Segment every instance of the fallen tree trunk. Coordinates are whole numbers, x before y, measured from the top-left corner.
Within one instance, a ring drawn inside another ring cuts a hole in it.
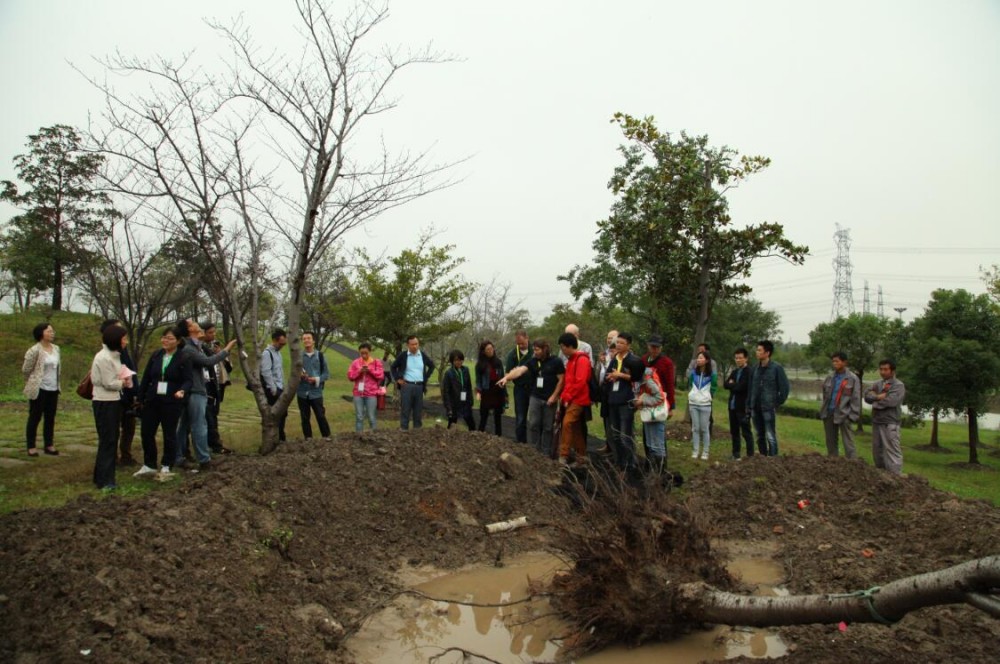
[[[682,584],[675,599],[675,609],[693,621],[734,625],[759,626],[776,626],[838,622],[894,624],[911,611],[930,606],[965,603],[1000,618],[1000,598],[995,595],[1000,586],[1000,556],[990,556],[937,571],[913,576],[891,582],[883,586],[853,593],[780,597],[746,596],[718,590],[702,582]]]

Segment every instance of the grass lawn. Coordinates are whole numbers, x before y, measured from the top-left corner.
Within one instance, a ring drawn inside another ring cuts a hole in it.
[[[56,440],[61,456],[30,459],[24,454],[24,426],[28,407],[20,391],[20,365],[34,321],[12,322],[9,316],[0,316],[0,332],[8,349],[4,356],[6,381],[0,402],[0,513],[20,509],[60,505],[82,494],[100,497],[90,481],[96,449],[96,438],[90,404],[74,395],[75,378],[71,383],[65,371],[56,427]],[[929,428],[903,429],[904,472],[925,476],[935,487],[969,498],[982,498],[1000,506],[1000,455],[1000,433],[994,430],[981,430],[984,445],[979,454],[982,470],[972,470],[954,466],[968,460],[966,426],[943,423],[940,428],[941,445],[952,450],[948,455],[915,450],[929,440]],[[259,444],[259,416],[250,392],[244,389],[240,378],[227,391],[220,418],[220,429],[224,444],[242,454],[256,454]],[[346,376],[349,360],[329,350],[325,353],[332,377],[326,386],[325,399],[328,419],[334,432],[352,431],[354,423],[353,405],[340,397],[350,394],[351,385]],[[782,454],[825,453],[822,423],[818,420],[778,416],[779,448]],[[80,377],[89,365],[90,352],[73,352],[74,342],[88,348],[96,334],[97,319],[69,313],[67,320],[53,319],[59,343],[67,347],[63,355],[82,367]],[[185,481],[183,475],[166,485],[132,478],[128,468],[118,471],[119,496],[141,495],[153,491],[170,490]],[[690,441],[668,441],[669,466],[690,477],[706,465],[690,459]],[[712,441],[712,460],[729,464],[730,443],[727,435]],[[300,417],[293,399],[285,428],[290,438],[301,437]],[[715,406],[715,421],[720,428],[728,425],[724,390],[719,392]],[[871,462],[870,431],[856,436],[860,456]],[[679,412],[674,417],[681,417],[686,400],[685,392],[678,390]],[[591,434],[602,435],[599,419],[590,426]],[[141,459],[141,447],[137,434],[132,453]],[[395,428],[395,417],[381,420],[385,428]]]

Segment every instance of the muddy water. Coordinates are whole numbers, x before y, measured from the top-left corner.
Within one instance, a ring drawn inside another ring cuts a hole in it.
[[[565,565],[550,554],[534,553],[508,560],[504,567],[478,567],[446,574],[429,570],[409,570],[403,574],[406,585],[430,597],[454,601],[437,601],[405,595],[375,617],[345,645],[357,662],[401,664],[421,663],[451,647],[482,654],[500,662],[553,661],[560,656],[559,636],[566,631],[565,623],[550,615],[551,609],[546,600],[516,603],[528,595],[528,581],[545,581]],[[779,657],[785,653],[785,645],[770,631],[722,626],[699,632],[666,644],[653,644],[634,649],[612,648],[579,660],[580,664],[608,664],[627,661],[631,664],[662,663],[681,664],[738,657]],[[783,569],[769,557],[772,551],[754,545],[737,543],[728,547],[733,560],[728,567],[758,594],[782,594]],[[440,662],[462,662],[462,653],[456,650],[441,657]],[[471,604],[500,606],[467,606]]]

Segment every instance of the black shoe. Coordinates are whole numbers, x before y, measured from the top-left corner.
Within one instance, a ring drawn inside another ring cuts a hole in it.
[[[210,448],[213,454],[223,455],[227,455],[234,454],[234,450],[227,448],[223,446],[217,446],[219,447]]]
[[[213,469],[213,465],[211,461],[199,462],[199,471],[205,472]]]
[[[123,467],[134,466],[138,465],[137,461],[131,456],[126,456],[117,461],[117,465]]]

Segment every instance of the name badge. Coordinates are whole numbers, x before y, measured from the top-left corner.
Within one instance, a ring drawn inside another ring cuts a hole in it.
[[[156,395],[167,395],[168,391],[168,383],[165,381],[158,381],[156,389]]]
[[[356,386],[357,391],[361,394],[365,393],[364,392],[364,381],[357,381]]]
[[[619,389],[621,383],[620,379],[619,381],[615,381],[613,384],[612,391],[617,392]]]
[[[209,372],[207,368],[203,368],[202,370],[203,374],[203,377],[205,381],[211,381],[211,378]]]
[[[540,376],[536,379],[536,387],[539,389],[543,389],[544,385],[544,378]]]
[[[463,402],[467,400],[467,392],[465,391],[461,391],[460,394],[460,401],[464,401]]]

